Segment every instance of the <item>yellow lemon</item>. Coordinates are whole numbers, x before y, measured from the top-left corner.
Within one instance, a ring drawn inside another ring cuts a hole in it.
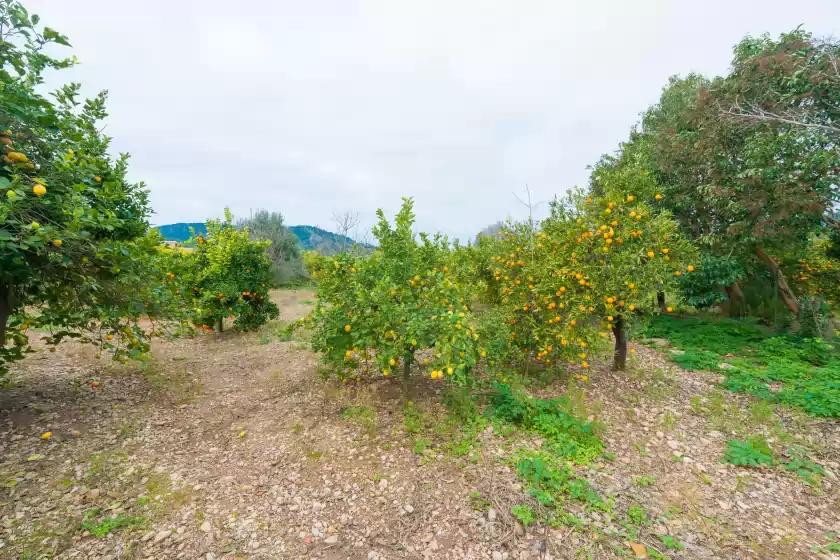
[[[51,430],[42,434],[41,437],[42,440],[47,440],[51,438],[52,434]]]
[[[33,192],[36,196],[40,197],[46,194],[46,189],[43,185],[39,184],[37,184],[32,188]]]

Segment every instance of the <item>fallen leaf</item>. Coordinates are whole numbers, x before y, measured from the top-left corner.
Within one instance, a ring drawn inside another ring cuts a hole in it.
[[[246,431],[242,431],[239,433],[239,437],[241,438],[245,437],[246,433]]]
[[[645,545],[639,543],[629,542],[630,546],[634,553],[637,558],[646,558],[649,556]]]
[[[27,461],[31,461],[30,462],[39,460],[43,458],[43,455],[41,454],[34,454],[27,457]]]

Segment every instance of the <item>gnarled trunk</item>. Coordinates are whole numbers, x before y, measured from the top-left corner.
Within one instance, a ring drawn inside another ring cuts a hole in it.
[[[218,320],[218,322],[217,329],[219,333],[223,332],[223,319],[221,316]]]
[[[6,331],[8,320],[12,312],[14,305],[14,288],[10,285],[2,285],[0,288],[0,347],[5,346],[6,338]]]
[[[756,254],[770,269],[778,284],[778,293],[786,307],[790,310],[798,317],[800,310],[798,299],[789,286],[783,274],[775,260],[768,255],[759,245],[756,249]]]
[[[728,304],[726,307],[727,315],[732,316],[739,316],[743,314],[745,303],[745,297],[737,280],[730,285],[721,287],[727,296]]]
[[[615,345],[613,369],[616,370],[622,371],[626,369],[627,348],[628,347],[625,326],[624,322],[621,316],[618,316],[613,326],[613,332],[615,339]]]

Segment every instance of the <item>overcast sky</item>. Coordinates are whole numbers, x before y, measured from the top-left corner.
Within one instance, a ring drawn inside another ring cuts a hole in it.
[[[25,4],[47,24],[68,36],[81,65],[56,74],[54,80],[82,82],[87,93],[110,90],[107,133],[114,137],[114,149],[132,153],[131,178],[149,184],[155,225],[218,216],[226,205],[239,217],[258,207],[282,211],[289,224],[309,224],[331,229],[333,212],[357,211],[368,229],[378,207],[394,213],[403,195],[415,197],[419,228],[466,239],[495,220],[528,215],[511,193],[529,185],[536,200],[546,200],[587,179],[586,167],[625,139],[639,112],[655,101],[670,75],[698,71],[712,76],[727,71],[733,45],[746,34],[781,33],[802,24],[817,35],[840,35],[840,0],[670,0],[422,1],[278,0],[223,2],[215,0],[30,0]]]

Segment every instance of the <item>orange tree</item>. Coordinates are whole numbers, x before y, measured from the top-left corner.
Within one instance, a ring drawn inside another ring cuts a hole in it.
[[[40,93],[41,75],[45,69],[61,69],[73,65],[73,59],[54,59],[43,52],[53,45],[70,45],[67,39],[52,29],[38,26],[39,17],[29,14],[19,2],[1,0],[0,5],[0,149],[3,153],[0,168],[0,374],[29,350],[27,333],[35,326],[48,331],[46,343],[54,346],[67,336],[102,345],[119,359],[142,357],[148,349],[147,338],[156,327],[137,323],[140,316],[168,317],[171,300],[156,267],[158,238],[147,235],[150,210],[144,185],[127,182],[127,155],[113,161],[108,154],[110,139],[102,135],[102,119],[106,117],[104,93],[85,101],[78,100],[79,85],[64,86],[49,99]]]
[[[455,280],[451,265],[452,252],[444,236],[414,235],[413,201],[405,198],[392,227],[380,209],[377,213],[379,220],[373,231],[379,246],[371,255],[360,255],[347,252],[331,257],[307,254],[305,262],[317,285],[317,303],[311,314],[299,324],[313,326],[312,348],[320,353],[329,370],[345,381],[362,366],[373,364],[385,376],[401,367],[406,390],[412,366],[418,361],[433,379],[448,378],[457,383],[465,383],[469,372],[479,359],[478,338],[468,306],[466,290]]]
[[[599,188],[588,196],[583,191],[573,191],[565,200],[553,202],[550,216],[540,224],[539,231],[524,224],[516,224],[499,232],[498,251],[493,257],[495,281],[499,283],[502,305],[509,310],[510,347],[535,352],[537,360],[550,365],[562,360],[588,368],[593,354],[604,348],[611,333],[615,338],[614,368],[624,370],[627,353],[627,325],[637,313],[657,309],[653,304],[657,293],[672,290],[680,276],[694,271],[695,250],[679,236],[676,222],[668,214],[657,209],[661,196],[652,177],[642,170],[626,168],[602,172],[597,178]]]
[[[271,263],[265,251],[271,242],[250,240],[248,228],[238,229],[233,225],[230,211],[225,208],[225,221],[212,220],[206,221],[206,234],[194,237],[195,251],[180,254],[180,258],[186,261],[183,278],[178,279],[179,291],[192,300],[193,322],[206,331],[211,331],[215,325],[221,332],[224,318],[232,318],[234,327],[239,330],[252,330],[279,316],[278,307],[269,298],[268,292],[272,279]],[[170,273],[170,279],[175,280],[175,273]]]

